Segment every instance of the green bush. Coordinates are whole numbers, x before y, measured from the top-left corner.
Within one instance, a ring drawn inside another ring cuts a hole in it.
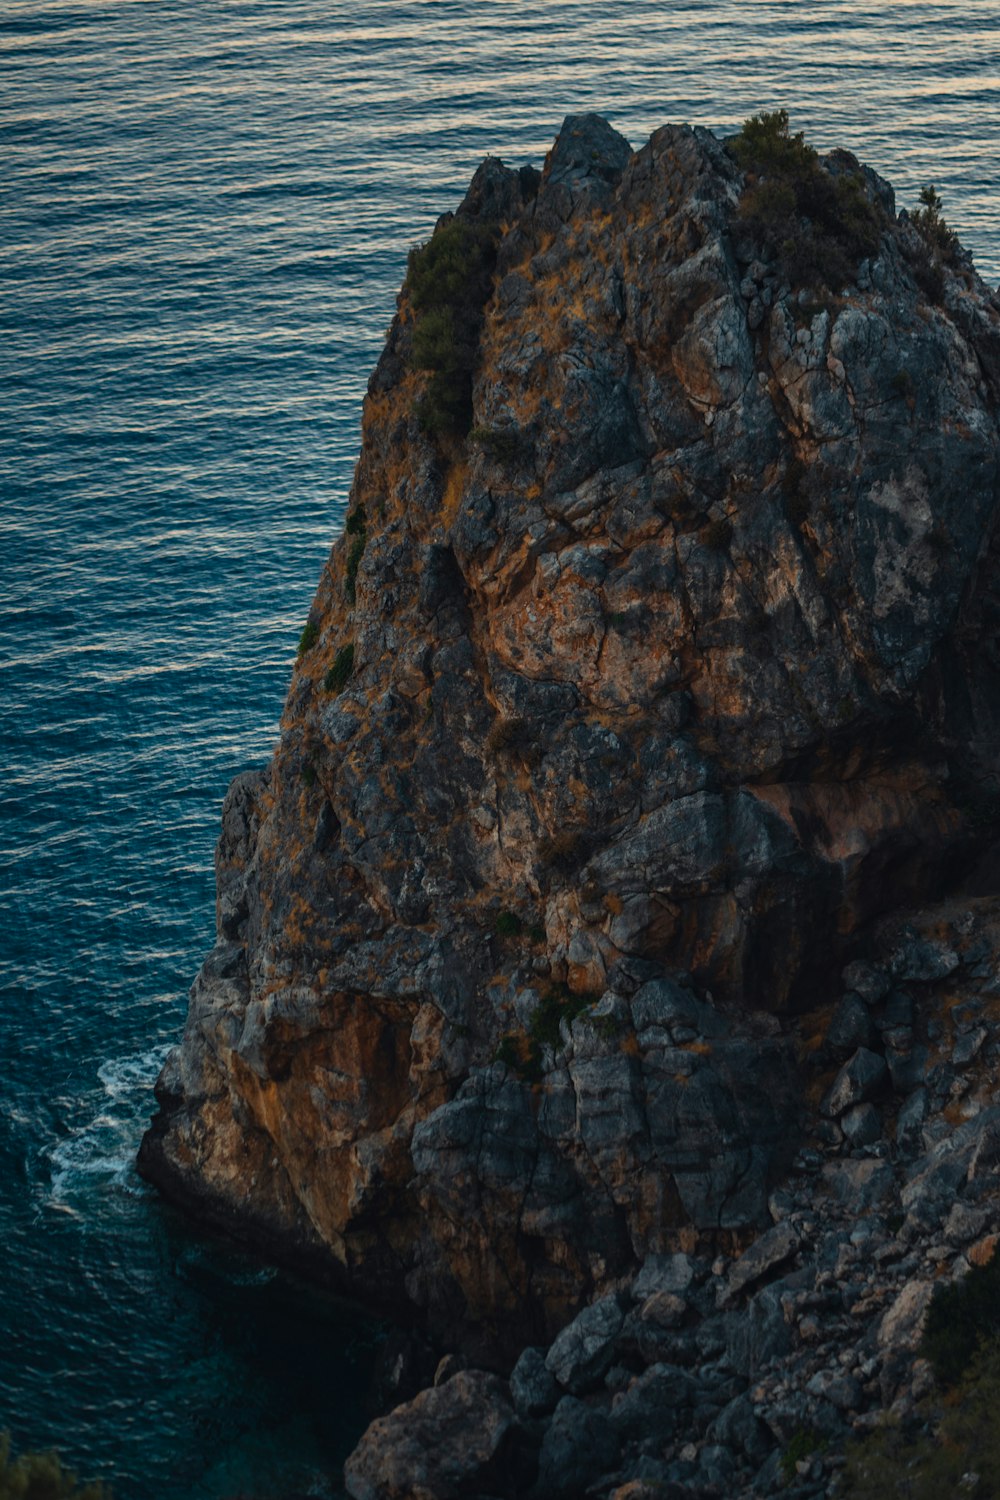
[[[356,601],[356,583],[358,570],[366,547],[367,535],[363,527],[360,532],[353,537],[347,556],[345,567],[345,591],[348,601],[352,606]]]
[[[411,251],[408,263],[407,286],[415,317],[411,355],[412,367],[430,372],[431,378],[416,411],[422,428],[432,436],[467,436],[472,424],[472,379],[477,359],[485,305],[491,291],[499,232],[497,224],[476,224],[455,217],[440,227],[426,244]]]
[[[310,650],[316,643],[319,637],[319,626],[311,620],[306,623],[301,633],[297,650],[297,654],[300,658]]]
[[[947,225],[941,213],[943,203],[932,183],[921,189],[919,196],[921,207],[912,214],[912,221],[934,254],[947,264],[953,262],[959,247],[958,237]]]
[[[548,1047],[555,1049],[561,1045],[560,1025],[563,1020],[571,1023],[594,1004],[596,997],[591,995],[575,995],[563,984],[543,995],[531,1018],[527,1033],[509,1032],[502,1037],[497,1049],[496,1058],[514,1071],[525,1081],[533,1083],[540,1081],[543,1075],[543,1048]]]
[[[469,440],[483,449],[491,459],[500,462],[510,462],[517,458],[522,450],[523,444],[521,436],[516,430],[475,426],[470,430]]]
[[[886,218],[882,210],[868,199],[860,170],[828,171],[801,132],[790,133],[787,110],[753,115],[727,145],[748,179],[740,199],[739,216],[766,256],[777,261],[781,273],[794,286],[824,285],[837,291],[855,277],[860,261],[877,253]]]
[[[995,1255],[985,1266],[973,1266],[963,1279],[936,1287],[927,1313],[920,1349],[921,1355],[929,1360],[940,1383],[947,1386],[955,1385],[962,1380],[971,1366],[982,1341],[1000,1339],[1000,1256]]]
[[[80,1486],[73,1472],[63,1469],[57,1454],[24,1454],[13,1462],[10,1457],[10,1438],[5,1434],[0,1437],[0,1500],[110,1500],[110,1492],[97,1482]]]
[[[800,1428],[795,1432],[781,1458],[781,1468],[786,1485],[797,1477],[797,1463],[817,1453],[825,1452],[828,1446],[828,1441],[812,1429]]]
[[[355,648],[352,640],[339,649],[331,666],[326,673],[324,680],[324,686],[328,692],[340,693],[353,673]]]
[[[531,1018],[528,1032],[532,1042],[539,1050],[542,1046],[559,1047],[561,1040],[561,1021],[571,1023],[595,1003],[595,995],[576,995],[564,985],[543,995]]]
[[[345,525],[345,533],[352,538],[347,554],[345,565],[345,593],[349,604],[353,606],[356,601],[356,583],[358,570],[367,544],[366,514],[364,506],[359,504],[348,515]]]
[[[909,250],[909,257],[915,281],[930,302],[940,304],[944,293],[945,283],[943,266],[955,264],[960,246],[957,237],[946,223],[941,213],[942,201],[931,183],[920,191],[921,208],[913,212],[910,218],[920,234],[922,243],[918,251]]]
[[[843,1483],[836,1493],[851,1500],[949,1500],[952,1496],[969,1495],[987,1500],[1000,1495],[1000,1425],[996,1422],[1000,1403],[1000,1345],[996,1342],[984,1347],[974,1359],[957,1390],[954,1404],[947,1407],[935,1432],[914,1434],[888,1423],[862,1442],[849,1445]],[[969,1475],[978,1477],[970,1484]]]

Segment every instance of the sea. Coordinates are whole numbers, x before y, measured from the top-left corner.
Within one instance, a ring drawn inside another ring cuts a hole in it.
[[[79,1474],[111,1483],[116,1500],[222,1500],[338,1494],[337,1470],[366,1422],[366,1389],[384,1330],[180,1219],[137,1179],[133,1163],[160,1065],[184,1026],[187,989],[213,937],[213,852],[221,800],[232,775],[269,757],[299,633],[330,542],[340,528],[358,447],[361,399],[393,311],[408,252],[457,201],[484,155],[539,165],[566,113],[599,110],[636,146],[663,122],[696,122],[728,134],[750,113],[784,107],[816,147],[847,146],[891,180],[904,207],[930,182],[988,282],[1000,278],[1000,6],[996,1],[674,0],[124,0],[0,0],[0,1398],[0,1420],[17,1450],[56,1447]]]

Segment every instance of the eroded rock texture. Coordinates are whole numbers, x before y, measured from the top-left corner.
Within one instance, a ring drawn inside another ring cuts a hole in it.
[[[879,221],[879,249],[836,294],[791,286],[755,244],[738,209],[744,174],[707,131],[666,126],[636,153],[599,118],[568,119],[540,176],[484,162],[457,217],[498,237],[493,289],[481,319],[469,435],[429,437],[416,414],[430,377],[413,365],[414,309],[407,287],[369,391],[349,517],[318,588],[271,766],[237,779],[226,802],[218,854],[218,943],[194,986],[187,1030],[159,1080],[160,1114],[143,1147],[142,1168],[167,1191],[270,1245],[341,1269],[347,1286],[387,1307],[406,1305],[491,1359],[552,1338],[587,1298],[612,1288],[644,1260],[766,1226],[768,1192],[796,1150],[806,1099],[787,1019],[830,998],[870,923],[893,908],[937,896],[966,869],[994,822],[996,562],[992,551],[997,489],[1000,314],[962,255],[933,279],[919,275],[927,250],[883,181],[837,152],[829,170],[854,172]],[[827,1107],[863,1137],[882,1077],[866,1084],[862,1056]],[[858,995],[840,1020],[852,1056],[872,1042]]]

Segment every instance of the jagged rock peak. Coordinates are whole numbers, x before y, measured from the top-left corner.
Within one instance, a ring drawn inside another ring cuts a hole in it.
[[[947,889],[996,827],[996,522],[1000,315],[940,217],[895,217],[891,188],[844,151],[819,160],[775,118],[728,144],[699,129],[667,125],[636,153],[597,115],[569,117],[540,174],[486,160],[460,207],[411,258],[397,313],[365,403],[363,441],[343,535],[335,543],[306,625],[272,764],[233,783],[218,851],[218,944],[195,984],[186,1033],[159,1081],[162,1111],[143,1147],[142,1166],[165,1190],[279,1251],[338,1267],[345,1285],[385,1306],[407,1306],[490,1357],[553,1335],[585,1298],[681,1243],[724,1244],[769,1222],[767,1201],[811,1105],[787,1018],[822,1002],[880,914]]]

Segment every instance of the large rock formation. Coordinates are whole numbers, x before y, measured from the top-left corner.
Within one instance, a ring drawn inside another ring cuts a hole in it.
[[[166,1192],[278,1252],[337,1269],[354,1293],[415,1315],[492,1361],[552,1338],[589,1297],[615,1289],[651,1254],[738,1247],[771,1221],[767,1200],[821,1094],[793,1018],[836,997],[842,966],[863,952],[869,925],[892,908],[938,896],[966,871],[994,825],[996,556],[1000,313],[965,256],[929,223],[896,216],[891,188],[843,151],[812,167],[808,197],[704,131],[667,126],[636,154],[604,121],[568,119],[539,177],[488,159],[411,271],[365,404],[363,441],[344,535],[334,546],[308,620],[272,765],[237,778],[226,801],[218,853],[218,942],[195,984],[185,1039],[166,1063],[140,1165]],[[838,1023],[864,1053],[825,1110],[861,1133],[890,1066],[856,994]],[[772,234],[768,204],[789,220]]]

